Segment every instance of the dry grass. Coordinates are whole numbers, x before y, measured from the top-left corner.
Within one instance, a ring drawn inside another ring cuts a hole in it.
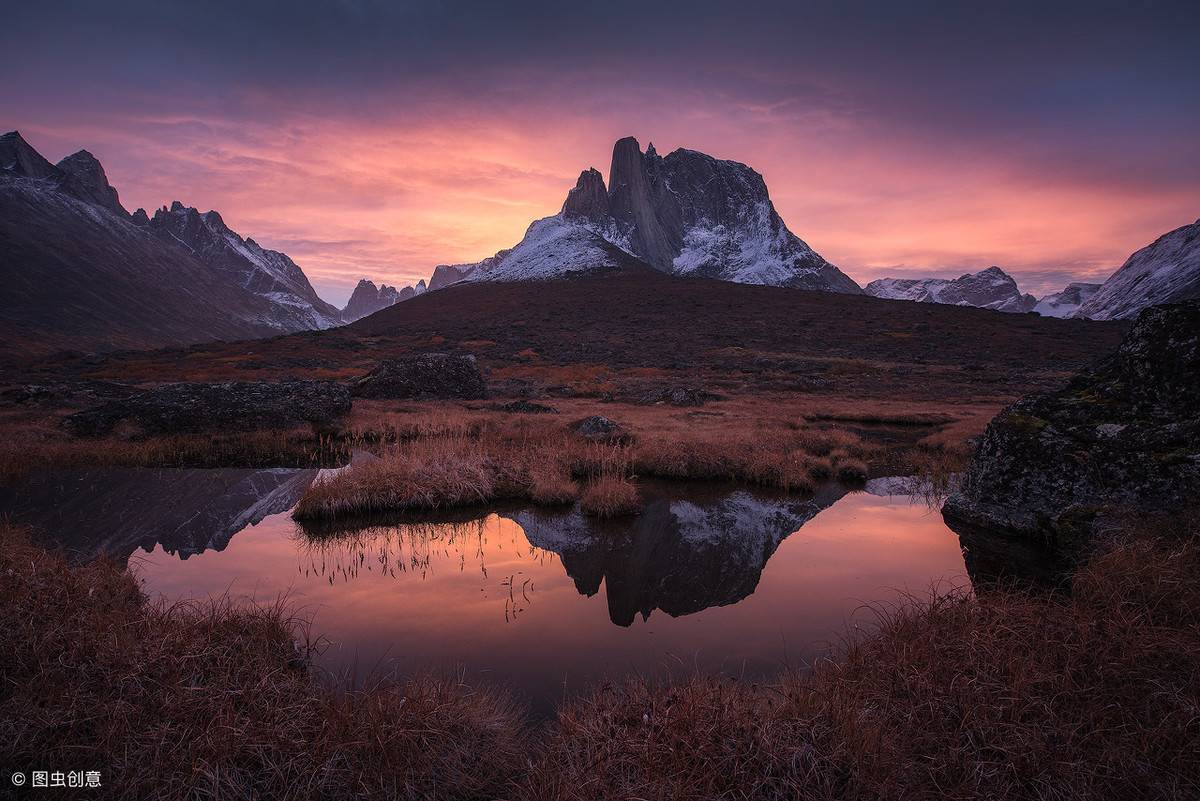
[[[443,509],[506,499],[527,500],[537,504],[565,504],[580,499],[579,479],[595,485],[584,490],[597,514],[626,514],[637,491],[632,483],[637,477],[745,482],[800,492],[812,492],[820,482],[836,478],[855,484],[867,478],[867,459],[878,450],[845,430],[807,427],[790,420],[770,428],[739,421],[732,426],[713,422],[699,430],[679,426],[645,425],[649,433],[611,442],[589,442],[568,430],[561,417],[514,415],[445,408],[426,416],[373,409],[354,420],[349,439],[358,447],[370,447],[381,458],[348,470],[309,489],[297,508],[297,516],[306,519],[332,518],[408,509]]]
[[[653,687],[640,680],[605,689],[561,711],[525,797],[537,799],[915,799],[1133,799],[1193,799],[1200,794],[1200,549],[1194,540],[1185,544],[1144,542],[1123,547],[1097,559],[1075,577],[1074,595],[1046,598],[1008,591],[977,598],[957,594],[879,611],[879,633],[852,642],[838,660],[819,663],[812,673],[789,675],[771,687],[701,677],[676,686]]]
[[[512,766],[521,760],[521,714],[503,695],[467,688],[459,681],[418,676],[401,682],[379,682],[355,693],[335,690],[311,671],[296,643],[303,629],[282,607],[236,611],[222,602],[168,606],[146,602],[129,574],[103,561],[81,569],[27,544],[18,533],[4,528],[0,538],[0,614],[6,622],[0,633],[0,761],[7,770],[100,768],[107,798],[135,800],[201,798],[353,799],[491,798],[511,780]]]
[[[837,656],[766,686],[704,677],[656,687],[640,680],[603,688],[562,708],[546,729],[528,729],[504,697],[453,681],[426,678],[377,683],[357,692],[336,692],[314,675],[295,644],[303,632],[282,608],[236,610],[218,603],[166,607],[145,601],[129,574],[106,562],[75,568],[7,530],[0,531],[0,676],[0,763],[15,770],[84,763],[103,767],[109,797],[147,799],[219,798],[692,799],[1105,799],[1195,799],[1200,793],[1200,551],[1196,538],[1121,541],[1076,573],[1071,594],[1044,596],[1003,589],[977,598],[959,593],[878,610],[878,631],[851,639]]]
[[[602,518],[612,518],[631,515],[640,510],[641,505],[637,489],[633,482],[621,475],[604,475],[586,484],[581,500],[581,510],[586,514]]]

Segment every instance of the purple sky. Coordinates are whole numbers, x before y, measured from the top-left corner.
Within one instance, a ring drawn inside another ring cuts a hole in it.
[[[555,212],[581,169],[593,165],[606,172],[613,140],[631,134],[663,153],[682,146],[745,162],[763,172],[780,213],[795,232],[860,282],[885,275],[954,275],[998,263],[1038,295],[1075,278],[1102,279],[1134,250],[1200,215],[1200,4],[907,3],[538,3],[346,2],[336,3],[34,3],[8,8],[0,32],[0,61],[6,85],[0,128],[17,129],[52,161],[83,147],[99,156],[128,208],[177,200],[221,213],[236,231],[293,255],[328,299],[340,303],[360,275],[405,284],[427,275],[437,262],[476,260],[518,240],[529,220]]]

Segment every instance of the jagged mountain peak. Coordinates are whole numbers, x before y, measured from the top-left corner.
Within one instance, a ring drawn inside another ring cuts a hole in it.
[[[763,176],[746,165],[681,148],[663,158],[651,144],[644,153],[636,137],[628,136],[614,142],[607,187],[598,169],[583,170],[557,216],[534,221],[520,244],[474,265],[439,265],[430,284],[431,290],[459,280],[526,280],[638,264],[676,275],[858,294],[860,287],[787,229],[771,202]]]
[[[575,187],[569,191],[561,211],[563,215],[580,217],[597,221],[601,220],[608,215],[608,192],[602,174],[592,166],[580,173]]]
[[[82,149],[61,160],[56,166],[64,175],[62,189],[75,196],[124,216],[129,214],[121,204],[117,190],[110,185],[103,167],[97,158],[88,151]]]
[[[341,314],[345,322],[353,322],[397,303],[412,299],[426,291],[426,286],[423,279],[414,286],[406,286],[401,289],[382,283],[378,286],[371,280],[362,277],[357,284]]]
[[[60,178],[61,172],[25,140],[18,131],[14,130],[0,136],[0,170],[18,176],[30,178]]]

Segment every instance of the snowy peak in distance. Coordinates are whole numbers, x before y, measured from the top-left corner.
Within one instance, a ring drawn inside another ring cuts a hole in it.
[[[975,273],[967,273],[956,279],[908,279],[886,278],[870,282],[864,289],[865,294],[880,298],[979,307],[1003,312],[1020,313],[1032,311],[1038,302],[1034,296],[1020,292],[1014,279],[996,265]]]
[[[1081,306],[1076,315],[1101,320],[1132,318],[1148,306],[1179,302],[1200,297],[1200,220],[1165,234],[1149,245],[1137,251]]]
[[[763,177],[748,166],[682,148],[662,158],[651,143],[643,153],[635,138],[625,137],[614,144],[607,186],[600,172],[592,167],[582,172],[557,215],[532,222],[521,243],[475,264],[438,266],[429,284],[432,290],[460,281],[504,281],[539,280],[612,269],[648,267],[674,275],[847,293],[860,293],[858,285],[788,230],[772,204]]]
[[[1041,298],[1033,310],[1040,315],[1063,318],[1074,316],[1081,306],[1101,288],[1101,284],[1075,282],[1067,285],[1064,289]]]

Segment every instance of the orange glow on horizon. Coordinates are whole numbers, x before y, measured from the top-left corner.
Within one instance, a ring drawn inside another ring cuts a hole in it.
[[[1172,228],[1194,221],[1200,207],[1196,191],[1102,187],[1041,176],[1016,168],[1011,153],[946,152],[928,143],[873,130],[849,117],[774,118],[772,109],[742,108],[736,116],[698,105],[685,115],[616,113],[599,121],[535,108],[494,117],[463,113],[423,113],[419,118],[359,121],[292,114],[281,124],[214,118],[107,118],[70,126],[25,126],[26,137],[51,160],[86,147],[103,162],[126,207],[152,209],[176,199],[204,210],[214,208],[239,233],[294,257],[324,297],[340,305],[359,277],[403,285],[428,277],[436,264],[475,261],[518,242],[531,220],[556,213],[580,171],[594,165],[607,176],[612,141],[629,133],[664,153],[681,146],[744,162],[763,174],[779,212],[793,231],[861,284],[882,276],[951,275],[996,264],[1016,275],[1024,290],[1040,294],[1060,288],[1067,278],[1102,281],[1131,253]]]

